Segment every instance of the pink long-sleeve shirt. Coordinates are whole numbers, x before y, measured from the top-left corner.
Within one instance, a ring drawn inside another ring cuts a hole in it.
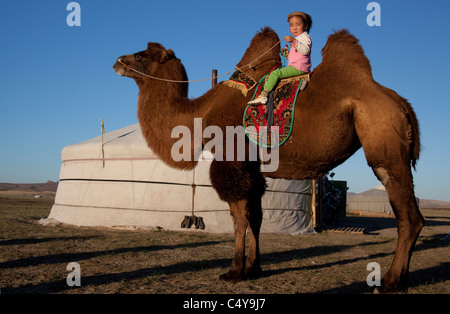
[[[292,44],[292,47],[289,53],[288,58],[288,66],[292,66],[301,71],[308,73],[311,71],[311,52],[312,42],[311,38],[307,32],[303,32],[302,34],[296,37]]]

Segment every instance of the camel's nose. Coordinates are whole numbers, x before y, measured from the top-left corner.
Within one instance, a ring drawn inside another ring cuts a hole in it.
[[[121,64],[123,66],[128,68],[130,66],[128,65],[127,65],[125,60],[125,56],[122,56],[117,59],[117,63]]]
[[[114,71],[118,74],[122,76],[124,76],[128,67],[124,62],[124,60],[123,56],[118,58],[116,63],[113,66]]]
[[[127,60],[127,56],[125,55],[123,55],[117,58],[118,63],[119,62],[125,63],[129,60]]]

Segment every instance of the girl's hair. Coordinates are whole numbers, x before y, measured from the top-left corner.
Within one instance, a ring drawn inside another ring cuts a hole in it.
[[[300,11],[296,11],[288,15],[287,21],[289,22],[290,18],[291,18],[294,16],[298,16],[303,19],[303,21],[306,27],[305,26],[305,30],[309,33],[309,32],[311,29],[313,23],[312,18],[310,15]]]

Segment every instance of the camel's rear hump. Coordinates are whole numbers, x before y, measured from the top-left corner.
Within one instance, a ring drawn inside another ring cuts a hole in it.
[[[418,120],[409,102],[394,91],[379,84],[373,80],[370,62],[364,53],[358,39],[344,29],[330,35],[322,51],[323,57],[322,65],[319,65],[325,73],[338,75],[345,79],[342,83],[353,96],[360,99],[360,106],[355,106],[355,121],[357,125],[359,119],[358,135],[363,146],[369,135],[367,130],[372,129],[372,137],[382,134],[384,129],[390,125],[396,129],[394,133],[398,135],[397,139],[406,147],[411,164],[414,168],[420,154],[420,137]],[[396,122],[388,120],[395,116]],[[365,151],[369,148],[365,147]]]
[[[352,75],[357,76],[361,74],[372,77],[372,71],[370,62],[364,53],[363,49],[359,43],[359,40],[347,31],[348,30],[343,29],[329,36],[326,44],[322,50],[323,59],[322,64],[326,64],[335,68],[342,72],[352,72]]]

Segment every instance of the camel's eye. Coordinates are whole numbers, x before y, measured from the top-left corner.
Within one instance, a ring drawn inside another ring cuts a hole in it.
[[[135,55],[135,59],[138,63],[139,62],[142,60],[142,55],[138,54]]]

